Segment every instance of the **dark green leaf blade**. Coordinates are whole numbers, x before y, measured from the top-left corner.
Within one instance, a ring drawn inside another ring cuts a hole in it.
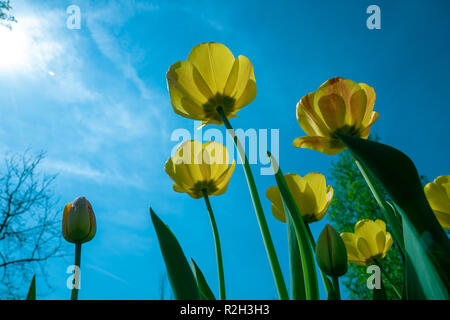
[[[205,278],[201,270],[193,259],[191,257],[191,261],[193,266],[194,272],[198,287],[200,291],[200,292],[206,300],[216,300],[216,299]]]
[[[35,279],[35,275],[33,275],[30,285],[27,295],[26,300],[36,300],[36,288]]]
[[[165,263],[169,280],[176,300],[196,300],[200,299],[200,294],[193,274],[188,262],[178,241],[175,236],[171,231],[154,212],[150,207],[150,214],[159,242],[161,250]]]
[[[418,277],[416,277],[426,299],[449,299],[450,273],[450,241],[432,212],[424,193],[417,170],[411,160],[405,154],[394,148],[380,143],[349,136],[337,134],[340,139],[349,149],[355,159],[363,164],[381,183],[397,206],[402,216],[405,249],[408,260]],[[410,297],[415,293],[409,292],[408,296]]]
[[[290,274],[291,300],[306,300],[306,296],[304,278],[302,269],[303,269],[297,237],[295,232],[295,228],[293,224],[292,219],[287,219],[286,223],[287,225],[288,240],[289,252]]]

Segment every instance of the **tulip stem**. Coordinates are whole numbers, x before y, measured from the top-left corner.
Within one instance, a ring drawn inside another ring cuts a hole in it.
[[[221,247],[218,230],[217,226],[211,205],[209,199],[208,195],[205,189],[202,190],[205,203],[207,208],[213,231],[215,243],[216,255],[218,272],[219,282],[219,294],[221,300],[226,300],[225,288],[224,273],[222,256]]]
[[[335,276],[332,277],[334,290],[335,295],[335,299],[337,300],[341,300],[340,290],[339,281],[339,277]]]
[[[78,300],[78,290],[80,282],[81,268],[80,270],[81,252],[81,243],[76,243],[75,246],[75,260],[74,264],[75,266],[73,280],[73,285],[71,293],[71,300]]]
[[[397,297],[401,300],[402,300],[402,296],[399,291],[393,283],[388,274],[384,269],[381,264],[378,260],[374,260],[375,264],[379,267],[382,273],[389,283],[394,291]]]
[[[330,292],[333,289],[332,284],[330,280],[324,272],[319,268],[320,270],[322,281],[323,281],[327,296],[328,296]],[[310,242],[312,247],[312,250],[314,253],[315,254],[316,243],[310,228],[309,224],[305,221],[305,225],[308,233]]]
[[[229,134],[232,137],[237,149],[242,163],[249,188],[253,204],[261,232],[268,257],[271,267],[277,290],[280,300],[288,300],[289,296],[276,253],[261,203],[254,179],[245,151],[242,146],[223,110],[223,108],[218,106],[217,111],[225,125]]]

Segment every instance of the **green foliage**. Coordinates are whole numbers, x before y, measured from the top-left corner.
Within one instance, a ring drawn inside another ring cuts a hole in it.
[[[176,300],[196,300],[200,299],[200,294],[195,277],[188,263],[181,247],[177,239],[168,226],[164,224],[160,218],[159,218],[150,207],[150,214],[159,242],[162,255],[165,262],[168,275],[174,295]]]
[[[380,219],[385,220],[383,213],[370,191],[368,186],[353,160],[348,150],[346,150],[337,156],[337,161],[333,161],[330,171],[330,182],[334,190],[334,197],[327,214],[328,219],[339,233],[346,232],[353,232],[355,223],[359,220],[364,219]],[[367,288],[366,283],[369,274],[366,273],[366,267],[360,266],[350,263],[347,274],[343,278],[342,283],[348,291],[349,299],[355,299],[372,300],[372,291]],[[388,252],[386,257],[381,262],[385,270],[391,275],[391,279],[398,288],[401,288],[403,284],[403,264],[401,255],[398,248],[395,244]],[[389,284],[385,284],[388,299],[397,299],[395,293]],[[382,191],[386,198],[386,193],[383,189]],[[389,232],[390,227],[387,226]]]

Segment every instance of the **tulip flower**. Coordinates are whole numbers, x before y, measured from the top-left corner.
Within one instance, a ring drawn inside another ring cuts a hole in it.
[[[217,142],[212,141],[201,144],[201,142],[193,140],[189,140],[182,143],[176,151],[173,157],[169,158],[165,165],[165,171],[175,182],[173,186],[174,191],[188,194],[193,198],[197,199],[203,197],[203,189],[208,196],[215,195],[220,195],[225,193],[236,164],[234,159],[230,166],[228,151],[225,146]]]
[[[283,176],[302,216],[307,223],[310,223],[321,220],[325,215],[333,197],[333,187],[326,185],[326,181],[324,175],[317,173],[308,173],[304,178],[294,173],[288,173]],[[266,196],[272,203],[272,212],[275,218],[280,221],[286,222],[286,218],[281,196],[278,187],[272,186],[266,190]]]
[[[175,182],[173,186],[174,191],[189,194],[192,198],[197,199],[203,197],[207,208],[213,231],[216,251],[216,255],[219,279],[220,299],[225,299],[225,287],[223,265],[221,248],[218,230],[213,211],[209,199],[209,195],[220,195],[226,192],[228,185],[236,164],[234,159],[230,166],[228,151],[225,146],[217,142],[212,141],[202,144],[200,141],[190,140],[182,143],[177,149],[174,155],[166,162],[165,171]]]
[[[63,214],[62,229],[63,236],[68,242],[75,243],[84,243],[89,241],[96,235],[96,219],[90,203],[85,197],[78,197],[71,203],[66,204]]]
[[[357,83],[351,80],[337,77],[327,81],[319,87],[317,91],[309,93],[300,100],[297,105],[297,119],[302,129],[306,132],[307,136],[295,139],[292,144],[296,147],[312,149],[330,155],[334,155],[344,150],[345,146],[334,134],[339,133],[367,139],[369,135],[371,125],[378,119],[378,113],[373,111],[376,95],[374,89],[366,84],[362,83]]]
[[[78,197],[71,203],[67,203],[63,211],[62,228],[62,232],[63,236],[67,241],[75,244],[75,266],[73,284],[71,295],[71,300],[78,300],[78,292],[80,276],[81,256],[81,245],[86,242],[92,240],[96,233],[96,219],[90,202],[84,197]]]
[[[436,178],[434,181],[427,184],[424,189],[425,194],[430,205],[437,219],[443,228],[450,231],[450,175],[444,175]]]
[[[363,266],[373,263],[380,259],[384,258],[387,252],[393,244],[393,240],[391,234],[386,231],[386,226],[385,222],[379,219],[374,221],[372,220],[364,219],[357,222],[355,226],[355,233],[345,232],[341,233],[341,236],[345,244],[348,255],[348,260],[353,263]]]
[[[210,42],[199,44],[192,49],[186,61],[180,61],[173,64],[167,73],[167,82],[172,106],[175,113],[190,119],[201,120],[203,125],[212,124],[224,124],[221,118],[216,109],[221,107],[227,118],[233,118],[239,110],[253,101],[256,96],[256,85],[253,67],[249,59],[242,55],[235,58],[229,49],[224,44]]]

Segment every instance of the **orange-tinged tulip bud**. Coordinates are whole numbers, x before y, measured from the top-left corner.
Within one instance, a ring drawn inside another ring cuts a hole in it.
[[[315,249],[317,262],[322,271],[332,277],[339,277],[344,275],[347,271],[347,253],[345,245],[342,239],[335,229],[328,224],[327,224],[320,234]]]
[[[306,132],[307,136],[295,139],[293,143],[294,147],[307,148],[312,149],[330,155],[334,155],[344,150],[346,148],[334,134],[339,133],[367,139],[369,135],[371,125],[378,119],[378,113],[373,111],[376,96],[373,88],[363,83],[357,83],[351,80],[337,77],[329,80],[322,84],[317,91],[309,93],[300,100],[297,105],[297,119],[302,129]]]
[[[96,235],[96,219],[90,202],[84,197],[78,197],[71,203],[66,204],[63,214],[62,227],[62,232],[64,237],[68,242],[81,244],[89,241]]]
[[[227,118],[233,118],[238,111],[253,101],[256,96],[256,85],[253,67],[249,59],[244,56],[234,57],[230,50],[224,45],[219,43],[210,42],[199,44],[192,49],[186,61],[180,61],[173,64],[167,73],[167,82],[172,106],[175,113],[190,119],[201,120],[203,125],[223,123],[217,111],[217,107],[221,106]]]
[[[434,181],[427,184],[424,189],[425,194],[432,209],[437,219],[443,228],[450,231],[450,175],[444,175],[437,177]]]

